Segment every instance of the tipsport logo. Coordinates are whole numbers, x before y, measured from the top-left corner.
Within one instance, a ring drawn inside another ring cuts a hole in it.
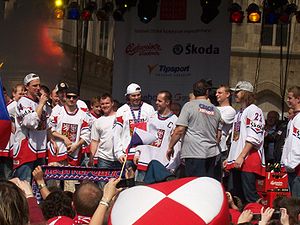
[[[147,67],[149,75],[162,76],[181,76],[179,77],[186,76],[190,76],[191,74],[191,66],[189,65],[174,65],[156,64],[148,64]]]
[[[216,55],[220,54],[220,48],[211,44],[207,46],[200,46],[195,44],[189,43],[188,43],[184,45],[178,44],[174,45],[172,50],[173,54],[178,55]]]

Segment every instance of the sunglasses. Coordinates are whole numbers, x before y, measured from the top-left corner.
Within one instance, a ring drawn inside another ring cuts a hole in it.
[[[66,95],[66,98],[71,99],[71,98],[76,99],[79,97],[76,95]]]

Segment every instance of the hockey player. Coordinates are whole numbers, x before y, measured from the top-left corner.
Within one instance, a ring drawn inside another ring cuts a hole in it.
[[[231,146],[227,160],[223,163],[227,170],[230,170],[231,174],[230,174],[235,182],[231,184],[234,194],[239,196],[240,198],[244,198],[248,202],[255,202],[260,198],[256,189],[256,176],[265,176],[265,169],[264,164],[265,164],[263,147],[264,139],[264,130],[265,120],[261,109],[254,104],[255,98],[254,99],[253,86],[247,81],[241,81],[231,90],[235,91],[235,96],[236,102],[241,104],[241,108],[235,117],[233,124],[231,142]],[[236,181],[239,176],[241,180],[241,185]],[[242,190],[237,190],[238,186],[242,188]]]

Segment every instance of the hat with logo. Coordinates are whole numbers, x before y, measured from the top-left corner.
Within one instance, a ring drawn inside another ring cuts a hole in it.
[[[33,73],[29,73],[31,74],[27,74],[25,77],[23,83],[24,81],[24,85],[26,85],[30,83],[31,81],[40,79],[38,75]]]
[[[69,88],[68,84],[64,82],[62,82],[58,83],[55,87],[55,91],[57,92],[67,90]]]
[[[130,83],[132,84],[128,85],[127,90],[125,96],[128,95],[138,92],[141,92],[141,88],[138,84],[134,83]]]
[[[240,81],[236,84],[235,88],[231,88],[231,90],[237,92],[235,91],[240,91],[245,90],[243,91],[253,92],[253,88],[254,89],[251,83],[247,81]]]
[[[71,94],[75,95],[78,95],[79,93],[78,94],[78,89],[75,87],[72,86],[67,89],[66,90],[66,94],[69,95],[73,95]]]

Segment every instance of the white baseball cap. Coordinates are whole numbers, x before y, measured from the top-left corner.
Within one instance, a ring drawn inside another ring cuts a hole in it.
[[[130,83],[132,84],[128,85],[127,90],[125,96],[128,95],[138,92],[141,92],[141,88],[138,84],[134,83]]]
[[[31,74],[27,74],[25,77],[23,83],[24,81],[24,85],[26,85],[31,82],[31,81],[40,79],[38,75],[33,73],[29,73]]]
[[[236,84],[235,88],[230,88],[231,90],[237,92],[235,91],[240,91],[242,90],[250,92],[253,92],[253,88],[254,89],[251,83],[247,81],[240,81]]]

